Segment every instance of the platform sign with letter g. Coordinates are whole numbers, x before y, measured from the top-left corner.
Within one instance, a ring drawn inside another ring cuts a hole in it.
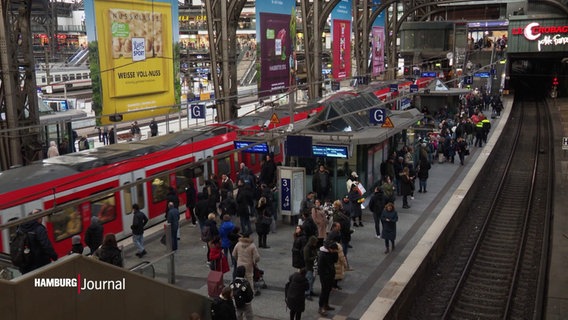
[[[192,119],[205,119],[206,115],[206,106],[202,104],[192,104],[190,108],[191,116]]]
[[[370,117],[370,123],[373,124],[382,124],[385,122],[386,114],[386,109],[382,108],[372,108],[369,113]]]

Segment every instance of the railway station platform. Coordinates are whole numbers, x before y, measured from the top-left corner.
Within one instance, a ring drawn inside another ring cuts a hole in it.
[[[414,199],[409,200],[411,209],[402,209],[402,198],[398,197],[395,204],[398,214],[396,250],[388,254],[384,254],[384,240],[376,238],[372,216],[369,210],[365,209],[363,215],[364,227],[353,228],[352,247],[348,253],[349,264],[353,271],[346,272],[345,279],[339,283],[343,290],[331,292],[330,303],[337,310],[329,312],[327,319],[382,319],[404,283],[404,278],[410,277],[413,268],[407,262],[417,264],[416,251],[426,252],[428,244],[423,242],[428,230],[435,228],[443,212],[451,209],[467,190],[462,189],[464,180],[469,179],[473,181],[482,168],[482,164],[502,132],[509,115],[513,98],[504,97],[505,109],[500,119],[492,119],[492,128],[487,146],[480,148],[470,147],[471,155],[466,158],[464,167],[460,165],[458,160],[454,163],[435,163],[431,168],[428,181],[427,193],[416,193]],[[264,280],[268,286],[252,301],[255,319],[289,319],[284,299],[284,286],[293,271],[291,253],[294,227],[279,218],[276,232],[268,235],[269,249],[259,249],[261,259],[258,266],[265,271]],[[199,229],[184,221],[181,228],[181,237],[175,257],[176,286],[202,294],[207,296],[207,277],[209,269],[206,263],[206,248],[204,243],[200,241]],[[163,233],[163,224],[148,229],[145,234],[147,255],[141,259],[135,256],[135,252],[130,239],[123,240],[126,267],[132,268],[144,261],[155,264],[155,278],[166,282],[166,276],[162,268],[165,262],[159,260],[166,252],[166,248],[158,241]],[[320,319],[318,312],[318,297],[306,302],[306,309],[303,315],[303,319]],[[317,276],[314,288],[317,294],[321,289]],[[231,275],[227,272],[224,279],[226,285],[230,283]],[[257,239],[256,234],[252,234],[253,239]],[[432,239],[425,240],[431,244]],[[234,223],[239,224],[237,218]]]

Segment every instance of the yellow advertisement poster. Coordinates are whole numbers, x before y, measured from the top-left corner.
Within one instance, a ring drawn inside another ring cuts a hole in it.
[[[174,105],[173,53],[172,18],[171,4],[166,2],[124,1],[116,0],[112,1],[96,0],[94,4],[102,89],[103,114],[108,115],[116,113],[122,113],[125,121],[155,116],[167,113],[169,108],[156,108]],[[103,117],[102,123],[110,123],[108,117]]]

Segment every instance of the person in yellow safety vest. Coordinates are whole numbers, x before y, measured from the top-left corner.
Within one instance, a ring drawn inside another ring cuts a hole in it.
[[[483,123],[484,122],[480,121],[475,125],[475,138],[476,136],[475,145],[477,147],[482,147],[484,132]]]
[[[490,131],[491,125],[490,121],[486,118],[481,121],[483,129],[483,139],[484,143],[487,143],[487,139],[489,131]]]

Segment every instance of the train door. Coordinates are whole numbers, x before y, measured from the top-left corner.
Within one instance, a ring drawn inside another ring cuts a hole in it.
[[[146,183],[136,183],[145,178],[145,170],[137,170],[123,175],[120,178],[121,187],[127,184],[135,183],[129,188],[123,189],[121,192],[121,203],[122,211],[123,231],[125,234],[129,234],[133,219],[132,212],[132,205],[136,203],[141,208],[139,209],[148,216],[148,214],[145,209],[147,208],[147,200],[145,196]]]
[[[0,224],[2,224],[16,220],[26,216],[34,209],[44,209],[41,199],[27,203],[6,209],[5,209],[0,212]],[[1,234],[0,241],[0,247],[3,252],[9,252],[9,242],[11,237],[16,231],[17,227],[13,227],[8,229],[4,229]]]

